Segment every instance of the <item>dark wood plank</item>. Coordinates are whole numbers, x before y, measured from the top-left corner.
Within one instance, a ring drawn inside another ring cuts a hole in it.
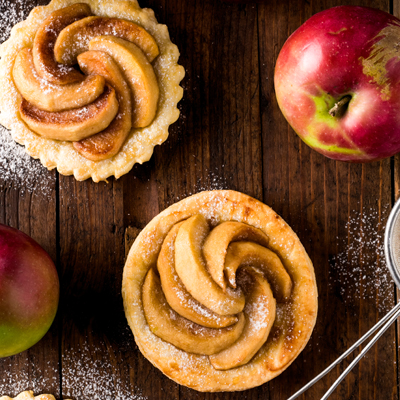
[[[134,167],[130,174],[122,178],[124,185],[124,194],[123,198],[124,210],[124,218],[125,226],[132,226],[136,234],[147,225],[148,222],[162,210],[159,207],[159,187],[165,184],[159,181],[156,174],[155,155],[153,155],[152,159],[143,165],[138,165]],[[170,400],[179,398],[179,388],[177,384],[167,378],[144,357],[142,355],[134,343],[132,334],[130,334],[132,341],[132,345],[129,352],[124,356],[129,363],[129,368],[131,376],[131,381],[141,389],[141,392],[145,398],[163,399]],[[157,20],[161,23],[167,24],[172,42],[176,44],[176,35],[167,18],[167,6],[166,1],[144,1],[140,3],[141,7],[148,7],[154,10]],[[155,152],[162,150],[171,141],[175,144],[176,134],[175,125],[170,130],[170,135],[167,142],[155,148]],[[177,179],[173,174],[167,178],[171,181]]]
[[[400,154],[398,154],[393,157],[392,162],[393,173],[392,174],[393,179],[392,196],[392,202],[398,201],[400,197]],[[396,338],[396,344],[395,348],[397,363],[397,378],[399,382],[400,377],[399,354],[400,332],[400,322],[397,320],[396,327],[396,331],[397,335]],[[393,15],[400,19],[400,0],[392,0],[392,9]],[[400,296],[400,290],[397,288],[395,292],[395,297],[397,303]],[[398,398],[400,398],[400,390],[398,386],[396,392]]]
[[[256,25],[257,8],[253,5],[237,5],[208,1],[197,1],[191,2],[177,1],[168,3],[167,14],[167,24],[181,52],[181,64],[186,68],[186,76],[183,82],[185,93],[180,105],[182,116],[171,129],[170,137],[166,143],[156,149],[155,153],[157,180],[162,186],[159,191],[161,209],[181,198],[205,189],[222,188],[238,189],[256,197],[261,197],[261,159],[259,110],[258,53]]]
[[[91,181],[77,182],[71,177],[60,177],[60,200],[59,209],[60,231],[60,255],[62,274],[62,294],[60,307],[62,315],[62,345],[61,349],[62,375],[62,395],[82,399],[124,399],[139,393],[139,389],[131,382],[127,353],[134,344],[127,327],[122,305],[121,292],[122,271],[124,260],[123,197],[123,182],[111,180],[107,183],[96,184]]]
[[[23,154],[23,148],[11,142],[9,134],[4,128],[0,127],[0,222],[21,230],[33,238],[48,252],[55,263],[57,262],[56,202],[57,202],[56,177],[56,172],[49,172],[36,161]],[[22,391],[30,389],[37,393],[51,393],[56,396],[60,397],[59,342],[58,336],[60,319],[58,316],[49,331],[42,340],[30,349],[15,356],[0,359],[0,395],[16,395]],[[7,39],[11,28],[14,24],[26,18],[31,9],[35,6],[47,2],[30,0],[23,3],[19,2],[3,2],[0,6],[2,21],[1,41]]]
[[[97,398],[106,399],[276,399],[283,400],[323,369],[381,317],[394,303],[394,288],[387,276],[381,250],[384,226],[392,203],[392,193],[399,193],[399,156],[393,162],[395,174],[392,180],[390,160],[363,166],[338,163],[322,157],[302,143],[288,126],[276,104],[273,85],[273,71],[278,52],[289,34],[315,12],[339,4],[360,4],[360,1],[290,0],[235,4],[220,1],[144,0],[139,4],[153,8],[159,21],[168,25],[172,41],[178,45],[187,74],[183,82],[185,93],[180,106],[182,117],[171,127],[169,141],[157,147],[151,160],[117,181],[111,179],[109,183],[77,182],[71,177],[60,177],[57,185],[55,172],[47,174],[54,180],[49,192],[25,192],[0,178],[0,221],[23,230],[41,243],[54,259],[59,258],[62,284],[62,296],[58,320],[46,337],[29,351],[0,361],[0,394],[14,394],[29,388],[61,395],[81,400]],[[310,343],[292,366],[273,382],[243,393],[202,394],[180,386],[165,377],[140,354],[124,317],[120,290],[125,250],[130,244],[124,242],[124,227],[134,226],[134,236],[160,211],[177,201],[197,191],[218,188],[236,189],[263,200],[281,214],[299,235],[314,262],[320,294],[318,321]],[[395,334],[394,326],[336,391],[331,399],[398,399]],[[352,358],[304,395],[303,399],[319,399]],[[363,4],[389,11],[391,6],[388,0],[364,0]],[[393,12],[399,16],[400,1],[394,0]]]
[[[0,178],[0,216],[0,222],[21,230],[33,238],[48,252],[55,263],[57,262],[56,203],[55,173],[38,167],[41,171],[41,177],[49,186],[45,192],[41,191],[40,187],[28,191],[16,177],[7,182]],[[37,393],[51,393],[56,396],[60,396],[59,343],[58,337],[60,320],[57,316],[52,326],[42,340],[26,351],[14,356],[0,359],[0,395],[16,395],[22,391],[30,389]]]
[[[136,237],[140,232],[153,217],[158,214],[158,207],[157,182],[155,181],[154,162],[152,161],[142,166],[136,166],[132,172],[125,177],[122,178],[124,183],[124,213],[125,223],[128,228],[126,232],[125,239],[126,253]],[[141,354],[133,340],[133,335],[129,332],[130,341],[131,345],[124,356],[125,362],[129,364],[130,375],[131,383],[138,387],[145,398],[157,398],[174,399],[179,397],[178,386],[167,378],[158,370],[152,366],[150,362]]]
[[[171,35],[181,51],[181,62],[187,71],[183,84],[185,91],[180,107],[182,112],[180,120],[172,127],[170,139],[155,151],[155,168],[158,187],[160,211],[180,199],[203,190],[226,188],[242,191],[258,198],[262,197],[262,162],[260,128],[257,23],[257,7],[252,4],[231,4],[214,1],[176,1],[168,3],[166,23],[170,27]],[[179,399],[243,399],[243,393],[229,393],[209,394],[199,393],[184,387],[179,387]],[[246,399],[268,398],[264,387],[246,392]],[[166,377],[159,384],[164,385]]]
[[[326,8],[341,4],[355,4],[355,2],[326,1],[310,2],[273,1],[261,6],[259,10],[259,28],[261,79],[261,101],[264,166],[264,201],[281,214],[298,234],[314,263],[319,291],[319,316],[311,341],[301,355],[287,371],[270,383],[272,399],[284,399],[311,379],[353,343],[377,321],[394,303],[392,282],[381,277],[387,275],[382,256],[383,227],[387,218],[391,202],[391,169],[389,160],[367,165],[352,165],[332,161],[309,149],[288,126],[277,106],[273,88],[274,65],[280,49],[289,35],[311,15]],[[333,399],[388,399],[397,398],[396,387],[394,337],[393,327],[372,351],[353,371],[332,396]],[[303,398],[320,398],[352,358],[307,392]],[[389,3],[384,1],[370,1],[363,4],[389,11]],[[364,241],[358,246],[358,239]]]

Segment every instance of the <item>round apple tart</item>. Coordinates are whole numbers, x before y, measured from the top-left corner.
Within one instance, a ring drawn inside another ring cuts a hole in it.
[[[140,350],[146,358],[170,378],[178,383],[200,391],[231,391],[244,390],[265,383],[278,375],[290,365],[303,349],[310,338],[317,317],[317,290],[313,266],[301,242],[289,226],[268,206],[244,194],[233,191],[212,191],[196,194],[169,207],[153,219],[138,236],[131,248],[124,269],[122,291],[126,316]]]
[[[18,24],[12,29],[10,38],[0,46],[0,84],[3,94],[0,98],[0,123],[11,131],[14,140],[23,145],[32,157],[40,159],[43,165],[49,169],[57,168],[64,175],[74,174],[76,179],[83,180],[90,177],[97,182],[113,175],[117,178],[129,171],[135,163],[142,163],[150,159],[155,145],[163,143],[168,138],[168,128],[179,116],[177,104],[182,97],[183,91],[179,84],[184,75],[184,68],[178,65],[179,52],[176,46],[171,43],[167,27],[157,23],[153,10],[140,8],[137,1],[119,1],[85,0],[79,3],[69,0],[52,0],[49,5],[34,8],[26,20]]]

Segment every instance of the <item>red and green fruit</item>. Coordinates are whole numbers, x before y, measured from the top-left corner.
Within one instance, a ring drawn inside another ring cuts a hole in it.
[[[289,37],[278,56],[275,71],[275,87],[278,104],[287,121],[306,144],[328,157],[338,160],[358,162],[365,162],[386,158],[400,151],[400,20],[389,14],[376,9],[352,6],[338,6],[314,15]]]
[[[59,297],[59,281],[55,266],[49,255],[33,239],[16,229],[0,224],[0,357],[7,357],[23,351],[34,345],[43,337],[50,327],[56,315]]]

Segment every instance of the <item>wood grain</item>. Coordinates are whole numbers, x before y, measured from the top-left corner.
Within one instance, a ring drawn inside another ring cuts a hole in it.
[[[0,175],[0,222],[21,230],[33,238],[48,252],[58,269],[57,233],[57,201],[58,193],[56,172],[48,172],[44,169],[36,178],[38,180],[28,187],[24,187],[24,179],[8,180]],[[60,315],[58,314],[50,330],[41,341],[30,349],[17,355],[0,360],[0,396],[5,395],[15,396],[21,391],[30,389],[37,393],[51,393],[58,397],[61,396],[60,384],[61,378],[59,345],[60,341],[59,335],[60,329]],[[15,14],[25,18],[34,6],[46,4],[45,0],[28,0],[23,3],[3,2],[0,6],[1,15],[7,15],[7,7],[15,7]],[[49,182],[48,190],[41,190],[41,181]],[[38,165],[39,161],[34,161],[34,166]]]
[[[33,238],[48,252],[56,264],[57,258],[56,190],[54,172],[48,172],[48,180],[54,182],[50,190],[45,193],[40,191],[36,192],[27,191],[4,180],[0,177],[0,222],[21,230]],[[8,358],[0,359],[0,395],[8,395],[15,396],[21,391],[29,388],[38,393],[46,391],[60,397],[59,339],[60,319],[58,315],[50,330],[41,341],[27,351]]]
[[[312,151],[302,143],[286,123],[276,103],[272,82],[275,63],[279,50],[288,36],[313,14],[331,6],[352,3],[348,2],[288,2],[276,1],[260,6],[259,19],[260,32],[261,100],[264,165],[264,201],[284,217],[298,234],[314,262],[319,290],[319,318],[310,344],[290,368],[270,384],[274,393],[271,398],[284,399],[306,383],[352,344],[378,320],[394,304],[393,285],[389,284],[384,292],[378,292],[380,272],[386,273],[381,254],[372,246],[355,246],[353,241],[360,237],[367,243],[376,240],[367,236],[377,234],[370,228],[383,229],[391,204],[391,170],[390,161],[365,165],[350,165],[329,160]],[[393,326],[371,352],[350,374],[331,397],[335,399],[388,399],[397,398],[396,386],[397,382],[395,366],[396,356],[392,348],[395,338],[395,331]],[[351,360],[352,356],[347,361],[306,393],[303,398],[320,398]],[[389,2],[364,2],[364,4],[389,11]],[[339,254],[343,255],[335,261],[333,257]],[[346,242],[337,238],[347,238]]]
[[[277,106],[273,83],[274,67],[280,49],[289,35],[316,12],[339,4],[356,4],[374,7],[400,15],[400,0],[312,0],[225,1],[215,0],[142,0],[140,6],[153,8],[159,21],[168,25],[172,41],[178,45],[181,53],[180,63],[185,67],[184,97],[180,104],[181,118],[171,127],[168,141],[156,147],[152,159],[118,180],[110,179],[110,183],[76,182],[73,178],[47,172],[54,183],[49,193],[23,191],[0,178],[0,222],[19,228],[30,235],[46,249],[58,265],[61,283],[61,302],[56,322],[44,339],[31,349],[19,355],[0,360],[0,394],[16,395],[19,390],[33,389],[37,392],[49,392],[60,398],[79,400],[173,399],[284,400],[316,375],[368,330],[398,300],[395,288],[388,278],[382,252],[383,230],[393,202],[399,195],[400,157],[364,165],[340,163],[327,159],[306,146],[289,127]],[[242,393],[203,394],[180,386],[164,376],[141,355],[127,326],[121,299],[121,281],[125,254],[135,236],[158,213],[180,199],[203,190],[223,188],[238,190],[264,201],[283,217],[300,237],[314,264],[319,288],[319,316],[312,338],[303,352],[288,370],[268,384]],[[393,326],[337,389],[331,398],[353,400],[399,399],[398,327]],[[319,399],[354,357],[350,358],[303,395],[302,399]]]

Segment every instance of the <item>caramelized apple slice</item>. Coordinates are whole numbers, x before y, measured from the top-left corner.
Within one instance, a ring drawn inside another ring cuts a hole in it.
[[[153,37],[147,31],[137,24],[122,19],[92,16],[82,19],[71,24],[61,31],[54,47],[54,54],[56,61],[63,64],[72,65],[76,63],[77,57],[80,53],[87,51],[90,40],[97,36],[105,35],[109,35],[121,38],[129,41],[137,45],[144,53],[150,63],[158,56],[159,52],[158,46]]]
[[[182,223],[177,223],[170,231],[164,240],[157,262],[157,268],[160,275],[162,288],[168,303],[172,309],[182,316],[191,321],[206,327],[213,328],[221,328],[229,326],[237,322],[237,317],[233,316],[222,316],[215,313],[205,307],[191,296],[187,291],[175,270],[174,265],[175,261],[174,252],[174,243],[179,229]]]
[[[210,361],[214,368],[218,370],[225,370],[241,366],[247,363],[256,353],[266,341],[268,337],[275,320],[276,307],[276,303],[269,285],[261,273],[250,267],[243,267],[238,274],[238,281],[244,292],[246,297],[246,305],[244,311],[246,322],[243,332],[239,339],[231,346],[214,355],[209,356]]]
[[[156,335],[162,339],[185,351],[192,353],[208,355],[218,352],[232,345],[240,336],[243,330],[245,323],[243,313],[239,314],[239,319],[237,323],[229,327],[218,329],[207,328],[194,323],[180,316],[171,309],[168,305],[162,290],[160,282],[153,269],[149,269],[142,290],[142,299],[145,316],[151,331]]]
[[[227,248],[230,242],[234,241],[245,240],[253,241],[263,246],[267,246],[269,240],[267,236],[260,230],[244,223],[232,221],[224,222],[214,228],[205,241],[203,250],[207,265],[208,270],[214,280],[221,288],[225,290],[226,284],[224,277],[224,264]]]
[[[91,11],[89,5],[82,3],[77,3],[54,12],[47,17],[37,31],[35,37],[33,47],[33,55],[35,67],[39,76],[55,84],[66,84],[80,81],[84,79],[83,75],[73,68],[65,65],[58,64],[54,58],[54,46],[60,32],[66,27],[78,20],[91,15]]]
[[[278,256],[270,250],[253,242],[233,242],[228,246],[225,262],[225,272],[232,287],[236,287],[236,271],[240,266],[247,265],[258,268],[263,272],[272,287],[275,298],[280,302],[285,301],[290,298],[292,287],[292,282],[290,277]]]
[[[175,242],[175,268],[178,275],[189,293],[199,302],[216,313],[222,315],[237,314],[243,310],[245,301],[243,294],[240,290],[234,290],[229,288],[224,292],[214,281],[207,270],[202,256],[201,249],[205,239],[209,231],[208,223],[202,215],[198,214],[183,222],[178,232]]]
[[[74,148],[86,158],[93,161],[97,161],[109,158],[115,155],[119,151],[131,129],[131,123],[132,119],[131,115],[132,109],[130,92],[127,84],[118,67],[111,57],[107,54],[99,51],[89,51],[79,55],[78,60],[80,68],[87,74],[97,74],[102,76],[115,88],[119,104],[118,114],[109,126],[104,130],[89,138],[74,143]]]
[[[155,117],[159,95],[159,89],[156,77],[152,66],[147,60],[142,51],[134,44],[122,39],[111,36],[99,36],[90,41],[89,46],[89,50],[94,50],[103,51],[109,54],[119,66],[130,88],[132,97],[132,127],[138,128],[148,126]]]
[[[93,103],[78,109],[56,112],[48,112],[39,109],[24,99],[23,98],[19,109],[21,118],[32,130],[44,137],[57,140],[75,141],[92,135],[102,130],[109,125],[114,118],[118,111],[118,103],[115,91],[112,87],[106,85],[103,94]]]
[[[274,371],[281,369],[291,358],[291,352],[287,350],[293,340],[294,344],[303,332],[303,329],[307,329],[307,322],[304,322],[304,309],[296,307],[296,305],[292,302],[286,302],[284,303],[277,303],[276,318],[274,325],[269,336],[273,338],[272,340],[268,342],[268,352],[272,351],[275,357],[270,357],[264,366],[269,370]]]
[[[102,93],[104,89],[105,82],[104,78],[98,75],[89,76],[83,81],[66,85],[60,85],[49,83],[37,75],[33,62],[32,55],[32,49],[25,48],[18,53],[13,68],[13,78],[16,86],[22,97],[40,109],[46,111],[53,112],[67,110],[74,108],[78,108],[93,102]]]

